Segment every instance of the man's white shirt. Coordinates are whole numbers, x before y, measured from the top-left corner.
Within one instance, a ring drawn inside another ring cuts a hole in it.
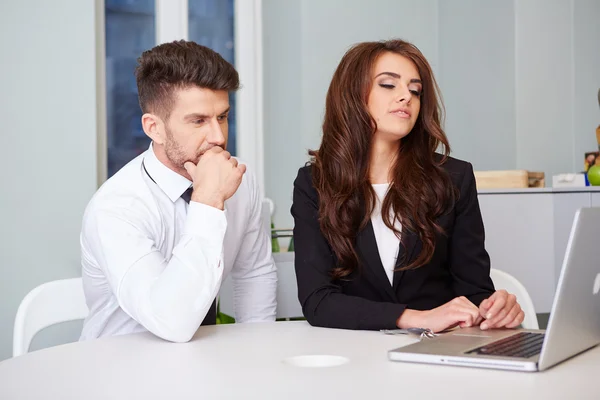
[[[188,205],[180,196],[192,185],[190,181],[168,168],[158,160],[151,146],[148,150],[130,162],[102,185],[87,206],[83,219],[81,241],[83,287],[90,312],[84,323],[81,340],[105,336],[147,331],[167,340],[179,342],[188,341],[194,334],[209,310],[226,276],[230,274],[233,281],[235,318],[237,322],[275,321],[277,276],[271,252],[270,235],[261,218],[262,200],[253,172],[248,168],[236,193],[225,202],[224,211],[193,201]]]

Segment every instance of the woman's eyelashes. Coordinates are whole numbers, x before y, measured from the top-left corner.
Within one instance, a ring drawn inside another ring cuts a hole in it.
[[[389,83],[379,83],[379,86],[386,89],[391,90],[397,87],[396,86],[396,85]],[[420,97],[421,95],[421,90],[417,89],[409,89],[410,93],[414,96]]]

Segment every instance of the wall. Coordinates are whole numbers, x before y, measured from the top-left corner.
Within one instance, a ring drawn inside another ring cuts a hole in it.
[[[278,228],[292,227],[293,221],[290,214],[292,183],[299,169],[307,160],[307,149],[319,147],[325,94],[332,74],[345,50],[355,42],[399,37],[414,42],[430,61],[442,90],[447,112],[445,127],[455,156],[472,162],[477,170],[514,169],[521,168],[545,172],[550,183],[552,174],[579,171],[583,168],[583,153],[597,148],[595,134],[600,118],[596,96],[600,83],[600,52],[597,44],[600,39],[600,2],[592,0],[469,0],[439,1],[343,0],[282,2],[277,0],[263,0],[265,108],[265,193],[276,203],[275,222]]]
[[[600,48],[599,44],[600,36],[600,2],[596,0],[573,0],[572,5],[572,41],[571,54],[565,57],[573,59],[573,127],[573,149],[577,167],[582,166],[582,154],[588,151],[594,151],[596,141],[592,139],[594,130],[600,125],[600,113],[597,98],[600,87]]]
[[[29,290],[46,281],[80,275],[79,238],[80,222],[84,207],[96,188],[96,78],[94,2],[74,0],[24,0],[0,2],[0,50],[3,60],[0,66],[0,117],[2,123],[2,156],[0,160],[0,181],[2,185],[0,200],[1,247],[0,256],[0,301],[0,360],[11,356],[13,323],[18,304]],[[43,332],[35,341],[38,348],[55,341],[60,336],[74,337],[80,327],[75,324],[68,328],[55,329],[45,340]]]

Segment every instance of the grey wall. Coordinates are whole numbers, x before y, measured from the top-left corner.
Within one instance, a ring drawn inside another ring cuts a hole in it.
[[[46,281],[80,275],[78,236],[83,209],[96,188],[96,118],[94,2],[75,0],[24,0],[0,2],[0,51],[2,58],[0,65],[0,106],[2,153],[0,159],[0,178],[2,194],[0,198],[1,243],[0,264],[0,360],[10,357],[12,349],[12,328],[18,304],[29,290]],[[80,326],[68,332],[60,328],[61,334],[72,338]],[[45,341],[41,334],[35,340],[34,348],[43,346]],[[48,344],[57,338],[52,334]]]
[[[596,0],[429,0],[425,1],[379,0],[368,1],[316,0],[289,1],[263,0],[265,107],[265,192],[276,204],[275,221],[277,227],[291,227],[293,223],[290,213],[292,184],[299,167],[307,161],[306,150],[319,146],[325,94],[332,74],[345,50],[355,42],[399,37],[414,42],[430,61],[441,87],[447,111],[445,126],[455,157],[471,161],[478,170],[514,169],[521,168],[545,172],[549,183],[553,174],[583,169],[583,152],[596,149],[595,129],[600,122],[596,93],[600,87],[600,3]]]
[[[572,8],[572,39],[573,81],[573,149],[577,167],[582,168],[582,154],[588,151],[592,151],[596,145],[593,132],[600,124],[600,113],[597,101],[597,96],[600,85],[600,0],[574,0]]]
[[[515,17],[516,44],[515,48],[516,96],[517,167],[533,170],[543,168],[544,172],[555,173],[572,171],[575,167],[573,148],[573,80],[573,61],[571,1],[562,0],[524,0],[515,2]],[[577,170],[583,169],[583,153],[578,158],[580,165]],[[590,137],[595,140],[594,131],[590,131]]]
[[[513,1],[475,0],[439,1],[439,48],[440,66],[438,76],[446,108],[446,130],[455,157],[470,160],[477,168],[494,169],[513,169],[516,164],[515,103],[515,95],[514,12]]]
[[[291,227],[289,215],[289,207],[291,203],[291,183],[295,176],[294,172],[306,159],[306,149],[314,145],[306,142],[314,137],[314,133],[303,129],[303,121],[306,116],[302,109],[302,96],[303,78],[301,50],[302,44],[301,30],[302,12],[302,1],[293,1],[264,0],[263,4],[264,60],[264,136],[265,194],[273,200],[276,205],[276,227]]]

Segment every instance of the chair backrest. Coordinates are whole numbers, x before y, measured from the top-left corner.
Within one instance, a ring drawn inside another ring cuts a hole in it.
[[[503,271],[492,268],[490,272],[490,276],[496,289],[503,289],[515,295],[525,314],[525,318],[521,326],[526,329],[539,329],[539,326],[534,306],[531,298],[528,293],[526,288],[513,276]]]
[[[273,253],[273,257],[277,268],[278,283],[277,288],[277,318],[288,318],[303,317],[302,309],[298,297],[297,283],[296,279],[294,262],[295,252],[284,252],[280,253]]]
[[[13,357],[27,353],[33,338],[38,332],[45,328],[58,323],[82,319],[86,318],[89,312],[86,303],[81,278],[71,278],[47,282],[31,290],[24,298],[18,308],[15,320],[13,336]]]
[[[283,252],[285,253],[273,253],[273,256],[277,270],[278,279],[277,298],[277,318],[283,318],[302,317],[302,311],[297,298],[297,291],[294,264],[294,253]],[[234,315],[233,297],[233,284],[231,278],[227,277],[221,286],[219,293],[219,306],[221,312],[232,316]],[[261,218],[267,231],[271,233],[271,219],[274,209],[274,205],[271,199],[265,198],[262,203]]]
[[[272,205],[272,201],[268,199],[266,199],[262,201],[261,218],[266,229],[270,232],[271,232],[271,221],[272,211],[271,207]]]
[[[277,271],[278,280],[276,297],[277,299],[277,318],[294,318],[303,316],[302,310],[298,299],[297,288],[294,265],[294,252],[282,252],[280,253],[273,253],[273,257]],[[231,278],[229,277],[222,283],[219,294],[220,311],[226,314],[234,316],[233,295],[233,284]]]

